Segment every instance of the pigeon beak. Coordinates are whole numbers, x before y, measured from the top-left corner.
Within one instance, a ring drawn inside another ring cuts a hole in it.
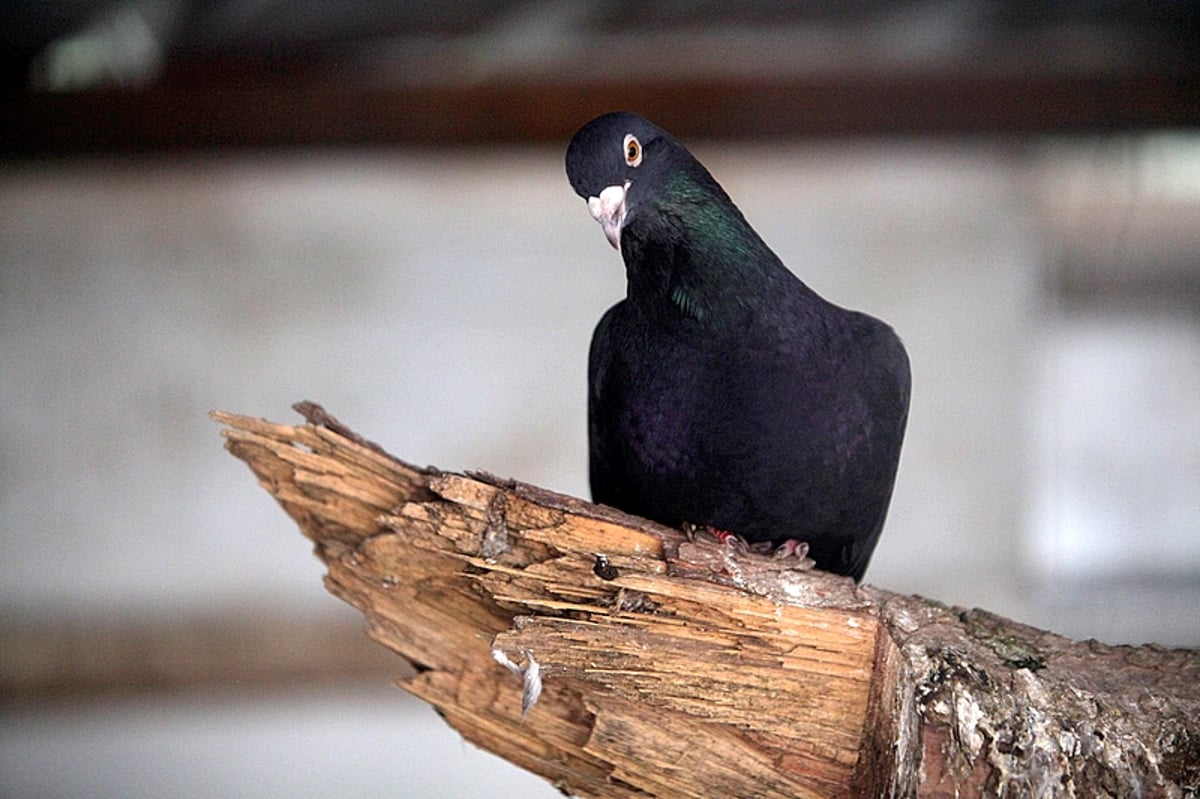
[[[589,212],[596,221],[600,223],[607,239],[614,248],[620,250],[620,235],[626,216],[626,192],[630,184],[627,180],[623,185],[612,185],[601,191],[599,196],[589,197],[587,201]]]

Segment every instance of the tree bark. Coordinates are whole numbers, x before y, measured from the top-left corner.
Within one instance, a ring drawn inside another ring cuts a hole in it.
[[[755,554],[515,481],[412,467],[355,435],[312,403],[299,404],[307,423],[293,427],[215,411],[230,452],[245,461],[312,542],[328,569],[326,588],[364,613],[368,634],[409,661],[416,671],[398,684],[433,705],[466,739],[548,779],[566,794],[589,797],[1185,797],[1200,793],[1200,652],[1073,641],[980,611],[951,608],[923,598],[898,595],[806,568],[807,563]]]

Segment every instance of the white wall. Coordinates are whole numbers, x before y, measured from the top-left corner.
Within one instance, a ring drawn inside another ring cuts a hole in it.
[[[386,152],[68,161],[7,165],[0,180],[0,610],[9,614],[56,610],[95,616],[252,601],[317,614],[331,610],[308,546],[242,465],[227,455],[206,412],[212,407],[291,421],[290,402],[310,398],[401,458],[451,469],[481,468],[586,497],[585,391],[587,342],[596,319],[624,291],[621,264],[564,180],[560,147],[454,152]],[[1166,591],[1155,588],[1153,568],[1129,584],[1118,570],[1093,593],[1065,591],[1038,566],[1039,475],[1045,474],[1038,414],[1045,360],[1059,317],[1046,291],[1046,207],[1062,199],[1044,184],[1048,159],[1074,144],[1014,149],[1002,144],[863,143],[844,146],[725,147],[701,142],[694,147],[766,239],[810,286],[837,302],[890,320],[909,346],[915,377],[910,429],[889,523],[866,579],[883,587],[991,610],[1078,637],[1200,645],[1200,549],[1185,538],[1175,557],[1185,574]],[[1184,487],[1163,514],[1200,533],[1200,512]],[[36,756],[0,737],[0,774],[17,758]],[[62,741],[81,740],[85,716],[61,716]],[[1182,365],[1199,337],[1195,316],[1184,322]],[[1181,430],[1200,429],[1176,393]],[[395,788],[385,746],[379,759],[380,779]],[[1153,524],[1130,537],[1153,551]],[[172,735],[171,707],[150,711]],[[243,722],[262,724],[262,709],[248,703]],[[453,796],[497,795],[491,782]],[[267,716],[290,728],[286,702]]]

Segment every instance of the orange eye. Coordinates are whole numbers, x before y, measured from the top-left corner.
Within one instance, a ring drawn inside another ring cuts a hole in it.
[[[631,134],[627,134],[624,139],[623,149],[627,165],[634,167],[639,166],[642,161],[643,154],[641,145],[637,137]]]

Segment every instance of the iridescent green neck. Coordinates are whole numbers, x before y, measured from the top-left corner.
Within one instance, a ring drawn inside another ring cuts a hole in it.
[[[778,259],[751,227],[720,186],[705,173],[699,176],[681,170],[668,181],[659,204],[659,211],[671,231],[671,238],[675,243],[671,257],[671,273],[667,281],[668,297],[684,316],[701,321],[729,321],[757,307],[772,282],[772,272],[783,268]]]
[[[691,245],[713,255],[716,259],[730,265],[742,262],[766,247],[719,185],[705,174],[706,180],[700,181],[683,170],[673,176],[667,184],[662,203],[664,210],[678,214],[686,223],[686,233]]]

